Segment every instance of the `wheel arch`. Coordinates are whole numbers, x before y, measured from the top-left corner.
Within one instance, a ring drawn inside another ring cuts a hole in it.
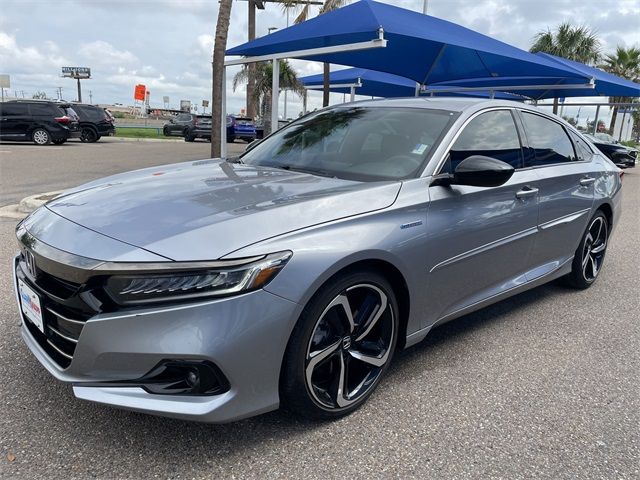
[[[609,230],[610,232],[613,226],[613,209],[611,205],[607,202],[603,202],[597,207],[595,211],[602,211],[606,217],[609,225]]]

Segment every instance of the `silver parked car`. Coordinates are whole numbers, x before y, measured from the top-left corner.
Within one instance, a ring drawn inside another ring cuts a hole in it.
[[[21,250],[15,258],[15,285],[22,318],[22,336],[32,352],[53,376],[72,385],[76,397],[134,410],[187,419],[215,422],[236,420],[284,406],[306,417],[332,418],[349,413],[361,405],[378,385],[396,350],[418,343],[437,325],[559,277],[580,289],[594,283],[603,265],[608,240],[620,213],[621,172],[570,125],[526,105],[502,101],[413,98],[352,103],[319,111],[298,120],[251,147],[239,159],[187,162],[117,175],[78,187],[35,211],[16,228]]]

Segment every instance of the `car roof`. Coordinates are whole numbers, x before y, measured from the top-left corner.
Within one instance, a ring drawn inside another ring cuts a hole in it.
[[[443,97],[423,97],[412,97],[362,100],[345,105],[354,105],[370,107],[405,107],[446,110],[456,112],[474,111],[494,107],[501,107],[527,109],[533,111],[546,113],[535,106],[516,101],[495,99],[479,98]],[[341,104],[334,106],[339,108]]]

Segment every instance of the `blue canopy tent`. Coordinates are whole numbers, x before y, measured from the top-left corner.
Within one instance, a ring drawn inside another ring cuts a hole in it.
[[[539,87],[539,85],[548,83],[548,78],[541,77],[527,76],[495,78],[489,77],[470,79],[462,79],[428,86],[426,90],[442,91],[446,89],[452,91],[472,91],[476,89],[499,89],[515,91],[514,86],[518,86],[517,93],[535,100],[565,97],[613,96],[620,97],[640,97],[640,84],[624,79],[590,66],[563,58],[540,52],[537,55],[579,72],[585,76],[593,79],[593,85],[586,89],[572,78],[563,78],[555,82],[554,88]]]
[[[416,12],[369,0],[363,0],[227,50],[226,55],[260,56],[368,41],[378,37],[380,27],[388,43],[386,48],[378,50],[339,51],[312,55],[302,54],[294,57],[363,68],[399,75],[423,84],[438,83],[468,78],[518,76],[524,72],[532,76],[548,77],[550,81],[568,77],[584,83],[590,78],[557,62],[530,53],[453,23]]]
[[[396,75],[360,68],[348,68],[330,72],[330,91],[336,93],[350,94],[352,101],[355,94],[367,96],[389,98],[414,96],[418,85],[415,81]],[[310,89],[323,87],[323,73],[299,78],[303,85]],[[487,91],[475,91],[467,93],[452,93],[447,95],[464,96],[488,97],[492,95]],[[495,98],[515,100],[523,100],[519,96],[507,93],[497,92]],[[438,96],[442,94],[435,92]]]

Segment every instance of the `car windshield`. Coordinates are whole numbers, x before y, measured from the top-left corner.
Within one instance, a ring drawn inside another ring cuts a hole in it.
[[[434,109],[387,107],[338,107],[311,114],[295,122],[270,136],[241,157],[241,162],[252,165],[280,168],[320,175],[362,181],[398,180],[415,176],[430,156],[442,135],[457,116],[455,112]]]

